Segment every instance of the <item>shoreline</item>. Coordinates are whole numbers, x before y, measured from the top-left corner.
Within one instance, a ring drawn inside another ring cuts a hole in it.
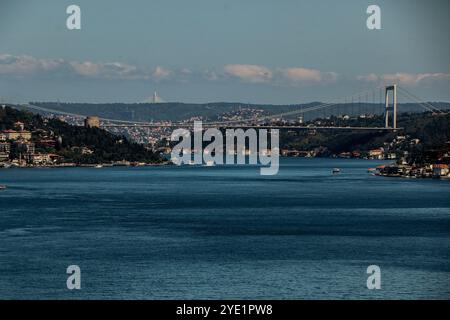
[[[123,167],[153,167],[168,166],[173,165],[169,162],[163,162],[161,163],[144,163],[146,164],[141,163],[137,164],[133,163],[127,164],[108,164],[110,163],[104,164],[77,164],[71,163],[56,165],[21,165],[9,164],[6,166],[0,167],[0,171],[2,169],[42,169],[65,168],[96,168],[100,169],[100,168]]]

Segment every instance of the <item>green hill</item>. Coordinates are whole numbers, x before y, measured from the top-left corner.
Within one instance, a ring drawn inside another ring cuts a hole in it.
[[[332,131],[318,131],[313,134],[307,131],[293,132],[282,132],[280,142],[282,148],[305,150],[311,150],[315,148],[323,147],[327,149],[330,153],[335,154],[357,150],[362,151],[367,151],[371,149],[382,147],[385,142],[390,142],[398,136],[403,135],[409,136],[412,139],[419,139],[421,147],[425,150],[443,148],[450,139],[450,114],[437,115],[433,115],[429,113],[404,113],[399,115],[398,122],[398,126],[403,129],[396,132],[376,131],[367,132],[334,130]],[[383,117],[379,116],[370,120],[364,119],[351,120],[346,124],[352,126],[358,126],[370,124],[373,126],[383,126]],[[323,120],[319,119],[315,121],[320,121],[325,122],[334,120]]]
[[[0,109],[0,130],[13,129],[15,122],[19,121],[25,123],[25,129],[34,132],[33,137],[33,142],[35,142],[38,151],[57,154],[64,157],[64,162],[72,162],[80,164],[108,163],[114,161],[119,161],[123,160],[133,162],[160,163],[162,160],[159,155],[145,149],[142,145],[131,142],[122,136],[117,136],[99,128],[88,128],[70,125],[57,119],[45,119],[38,115],[8,107]],[[43,138],[48,139],[61,140],[54,146],[49,147],[40,145],[39,142]],[[83,148],[90,150],[91,154],[82,153]]]

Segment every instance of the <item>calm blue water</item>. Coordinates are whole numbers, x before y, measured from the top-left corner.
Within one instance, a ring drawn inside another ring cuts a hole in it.
[[[260,176],[258,168],[248,166],[234,167],[202,167],[19,169],[0,170],[0,183],[10,187],[0,193],[0,299],[60,298],[189,299],[193,298],[236,299],[245,298],[256,299],[443,298],[450,299],[450,181],[396,179],[370,176],[366,170],[381,162],[356,160],[300,159],[283,159],[279,175],[271,177]],[[373,291],[366,288],[366,267],[372,264],[380,265],[382,274],[382,290]],[[82,289],[70,291],[66,288],[66,267],[72,263],[81,267]],[[330,174],[333,167],[343,168],[343,174],[336,176]]]

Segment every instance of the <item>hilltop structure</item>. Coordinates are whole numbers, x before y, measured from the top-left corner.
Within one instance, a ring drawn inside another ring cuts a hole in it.
[[[86,128],[99,128],[100,126],[100,122],[99,117],[95,116],[90,116],[86,118],[84,122]]]

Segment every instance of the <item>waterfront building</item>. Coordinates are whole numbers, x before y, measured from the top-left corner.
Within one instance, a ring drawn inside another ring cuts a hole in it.
[[[434,164],[433,167],[433,176],[436,177],[446,176],[450,173],[449,168],[450,167],[446,164]]]
[[[0,142],[0,152],[4,153],[8,153],[9,155],[11,148],[11,144],[6,142],[2,142],[1,144]]]
[[[4,162],[9,160],[10,154],[10,147],[11,149],[10,143],[7,143],[3,142],[5,143],[0,143],[0,162]]]
[[[374,149],[369,151],[369,157],[373,159],[384,159],[384,149],[382,148],[378,148],[380,149]]]
[[[35,144],[30,142],[24,141],[16,141],[14,144],[17,149],[20,153],[33,154],[35,153]]]

